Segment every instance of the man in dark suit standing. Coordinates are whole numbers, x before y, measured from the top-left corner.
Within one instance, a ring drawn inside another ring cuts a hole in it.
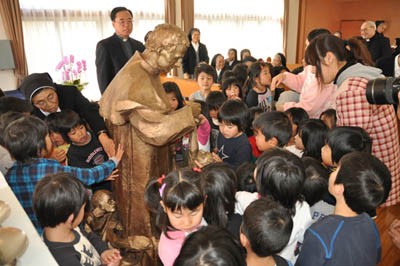
[[[371,54],[372,58],[375,63],[381,58],[391,56],[392,53],[390,45],[390,40],[387,38],[379,35],[376,31],[376,27],[375,22],[371,21],[366,21],[362,24],[361,29],[361,35],[362,37],[366,42],[367,47]]]
[[[96,49],[96,62],[97,76],[100,92],[103,94],[109,84],[118,72],[133,55],[136,51],[143,52],[145,48],[141,42],[129,37],[132,32],[132,11],[124,7],[117,7],[112,10],[110,15],[115,32],[112,36],[98,42]]]

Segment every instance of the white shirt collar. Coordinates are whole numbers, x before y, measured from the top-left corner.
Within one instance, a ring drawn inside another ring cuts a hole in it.
[[[46,117],[51,114],[51,113],[43,111],[44,110],[39,109],[41,113],[43,113]],[[61,108],[60,110],[59,106],[56,112],[61,112]]]

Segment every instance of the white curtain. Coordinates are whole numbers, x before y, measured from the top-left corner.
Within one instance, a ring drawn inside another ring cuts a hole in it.
[[[56,65],[66,56],[73,55],[76,60],[87,60],[87,70],[83,78],[88,84],[82,93],[91,100],[98,100],[100,96],[97,81],[95,63],[95,50],[97,42],[102,39],[111,36],[114,32],[109,15],[110,11],[117,6],[125,6],[133,12],[134,25],[131,37],[143,42],[145,34],[159,24],[164,22],[164,0],[153,0],[139,1],[126,0],[116,1],[94,0],[20,0],[22,15],[25,46],[29,73],[42,72],[49,72],[55,82],[61,82],[62,78],[61,71],[56,71]]]
[[[236,48],[238,52],[238,58],[241,50],[245,48],[250,49],[253,56],[258,59],[261,58],[265,60],[268,56],[272,57],[279,52],[283,52],[283,32],[284,10],[284,0],[251,0],[247,1],[239,0],[195,0],[195,19],[194,26],[200,29],[201,33],[201,42],[207,46],[210,59],[217,53],[220,53],[226,57],[229,48]]]

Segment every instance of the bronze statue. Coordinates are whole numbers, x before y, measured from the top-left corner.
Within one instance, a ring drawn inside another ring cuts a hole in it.
[[[154,177],[171,172],[173,165],[173,159],[170,153],[170,144],[184,135],[192,132],[191,150],[195,152],[197,148],[197,140],[194,129],[195,125],[194,116],[199,115],[192,110],[197,109],[187,106],[173,112],[159,78],[160,72],[167,72],[182,58],[189,44],[185,33],[175,25],[163,24],[157,26],[149,36],[145,44],[146,48],[142,54],[137,52],[120,71],[109,85],[100,101],[100,113],[107,121],[111,135],[116,143],[121,143],[124,147],[126,152],[119,166],[120,177],[114,182],[114,193],[119,213],[127,236],[147,236],[155,251],[156,245],[154,241],[152,227],[150,221],[150,215],[144,204],[144,188],[150,177]]]

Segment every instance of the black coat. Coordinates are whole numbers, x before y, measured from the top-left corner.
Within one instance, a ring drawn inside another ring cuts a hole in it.
[[[122,45],[123,41],[115,34],[110,37],[102,40],[97,44],[96,51],[96,61],[97,77],[100,91],[103,94],[109,84],[118,72],[126,63],[130,58],[125,55]],[[133,52],[132,56],[136,51],[143,52],[145,49],[144,45],[139,41],[132,38],[127,39],[131,45]]]
[[[196,65],[196,53],[194,48],[191,43],[185,54],[182,60],[182,64],[183,70],[184,73],[188,73],[188,74],[193,76]],[[209,63],[209,58],[207,49],[205,45],[201,43],[199,43],[199,50],[198,48],[199,56],[199,63],[204,62]]]
[[[372,58],[375,63],[380,59],[384,57],[388,57],[392,55],[392,51],[390,45],[390,41],[388,38],[379,36],[380,35],[375,34],[370,40],[366,42],[367,47],[371,54]]]

